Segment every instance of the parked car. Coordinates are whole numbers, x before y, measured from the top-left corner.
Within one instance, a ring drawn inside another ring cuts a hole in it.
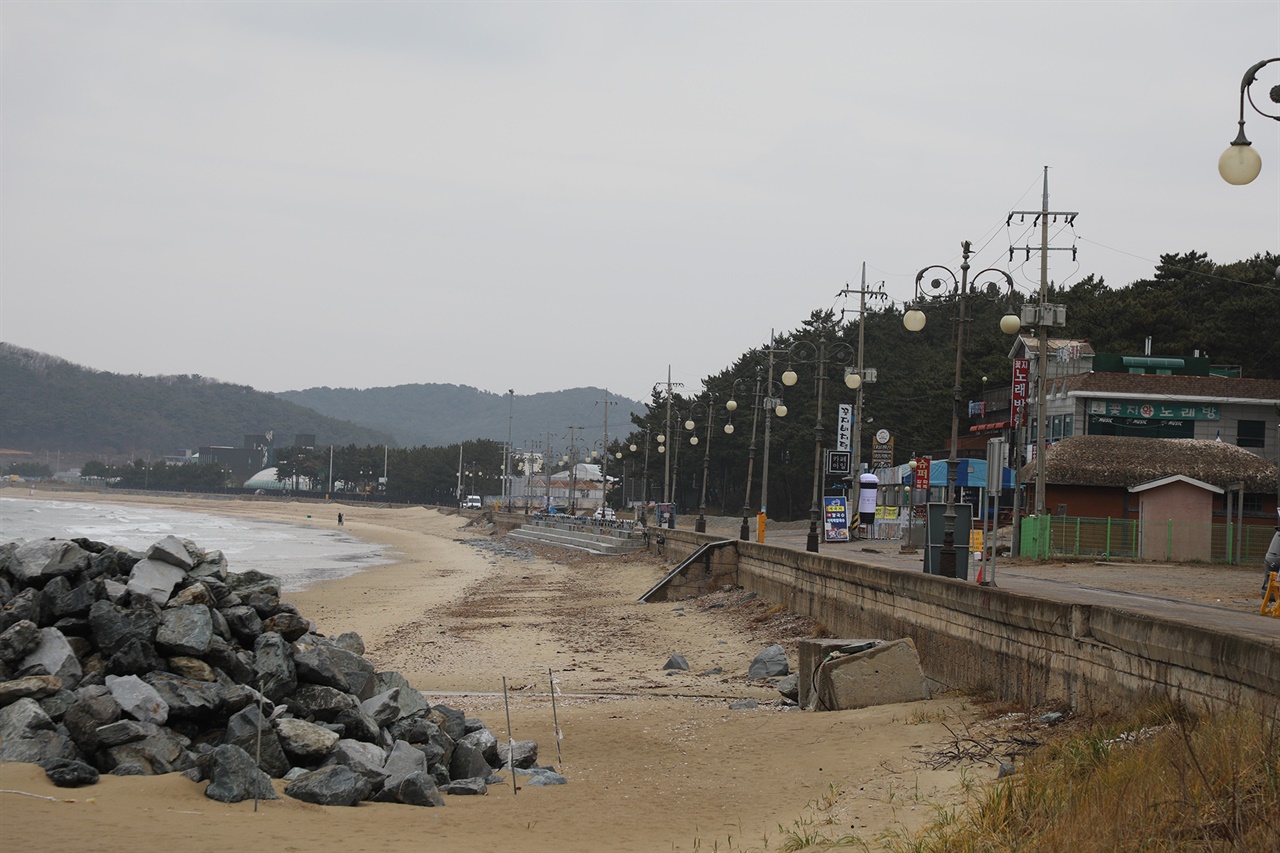
[[[480,496],[472,495],[466,496],[461,505],[463,509],[483,509],[483,502]]]
[[[616,520],[616,513],[612,508],[603,506],[597,508],[592,516],[596,520]]]

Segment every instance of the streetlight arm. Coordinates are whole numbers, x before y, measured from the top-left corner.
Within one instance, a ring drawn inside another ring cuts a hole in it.
[[[1268,64],[1275,62],[1280,62],[1280,57],[1261,61],[1250,67],[1243,76],[1241,85],[1240,108],[1240,138],[1243,138],[1244,110],[1244,104],[1246,96],[1250,104],[1256,112],[1265,117],[1280,121],[1280,114],[1274,114],[1268,113],[1257,106],[1253,99],[1250,88],[1256,80],[1257,73]],[[1273,102],[1280,103],[1280,90],[1273,86],[1269,96]],[[1247,140],[1243,142],[1234,144],[1249,144]]]

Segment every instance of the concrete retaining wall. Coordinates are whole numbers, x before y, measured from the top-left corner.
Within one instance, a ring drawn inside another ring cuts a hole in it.
[[[856,561],[741,540],[717,553],[721,568],[736,556],[738,585],[821,623],[836,637],[912,638],[927,676],[945,686],[983,692],[1025,705],[1061,702],[1083,710],[1154,695],[1164,696],[1193,705],[1223,706],[1258,700],[1274,703],[1280,695],[1280,641],[1211,629],[1111,607],[1064,603],[941,577],[890,569]],[[714,537],[681,530],[665,530],[665,559],[677,562]],[[685,594],[699,593],[693,574],[680,587]]]

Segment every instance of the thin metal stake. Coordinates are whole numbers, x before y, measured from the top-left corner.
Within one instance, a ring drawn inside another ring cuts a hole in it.
[[[259,718],[257,722],[257,739],[255,765],[256,770],[261,771],[261,756],[262,726],[265,718],[264,709],[262,703],[265,698],[260,689],[258,693],[259,700],[258,704]],[[261,777],[258,777],[258,782],[254,787],[255,792],[254,803],[254,812],[257,813],[259,806],[259,799],[261,784]],[[261,679],[259,679],[259,685],[261,688]]]
[[[516,781],[516,775],[514,765],[514,742],[512,734],[507,686],[507,681],[505,676],[502,677],[504,702],[508,732],[508,768],[511,774],[513,789],[513,796],[518,794],[518,787]]]
[[[551,699],[553,710],[553,719],[555,731],[555,738],[557,750],[557,764],[561,772],[564,770],[561,752],[561,746],[562,734],[558,722],[558,718],[556,702],[556,690],[555,681],[552,670],[548,667],[549,682],[551,693]]]

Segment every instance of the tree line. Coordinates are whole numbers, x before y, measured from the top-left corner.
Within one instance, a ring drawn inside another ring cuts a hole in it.
[[[629,433],[612,436],[608,447],[609,503],[617,509],[629,500],[673,498],[682,513],[696,511],[705,494],[709,514],[734,514],[767,506],[770,518],[786,520],[806,517],[811,505],[816,430],[821,430],[823,447],[833,447],[837,404],[854,402],[855,393],[844,386],[844,372],[858,343],[858,320],[818,310],[795,329],[750,348],[721,371],[705,378],[698,394],[671,393],[669,421],[666,388],[656,387],[644,413],[633,415]],[[1245,377],[1280,379],[1280,283],[1277,279],[1278,256],[1269,253],[1222,266],[1195,252],[1162,255],[1153,277],[1114,289],[1092,275],[1067,288],[1050,288],[1048,301],[1067,305],[1067,326],[1053,335],[1088,340],[1096,352],[1131,354],[1142,352],[1148,335],[1155,355],[1207,354],[1213,363],[1237,366]],[[950,432],[956,350],[955,301],[940,295],[922,305],[928,319],[923,330],[914,334],[903,327],[901,308],[879,307],[864,315],[864,365],[877,369],[878,381],[864,386],[861,459],[870,460],[874,432],[884,428],[895,438],[895,465],[917,455],[943,456]],[[486,495],[501,494],[502,444],[485,439],[435,447],[393,448],[348,444],[330,449],[282,448],[276,452],[278,475],[284,484],[307,479],[321,491],[339,491],[392,501],[451,504],[461,488]],[[1039,297],[1007,296],[1000,287],[979,285],[967,300],[961,401],[979,400],[986,388],[1010,382],[1012,337],[999,331],[1000,317]],[[768,495],[759,495],[765,456],[763,407],[756,407],[756,376],[766,385],[771,358],[776,386],[760,395],[780,398],[787,408],[786,417],[771,416]],[[161,463],[139,469],[140,461],[111,471],[125,484],[168,482],[211,475]],[[822,418],[818,421],[816,349],[845,356],[827,361],[823,375]],[[746,483],[754,418],[755,448],[750,494]],[[790,368],[798,375],[794,386],[782,387],[780,376]],[[961,431],[966,433],[970,421],[962,404]],[[696,445],[684,423],[693,420]],[[458,480],[460,450],[465,482]],[[730,398],[738,405],[732,413],[725,407]],[[484,472],[478,481],[465,472]]]

